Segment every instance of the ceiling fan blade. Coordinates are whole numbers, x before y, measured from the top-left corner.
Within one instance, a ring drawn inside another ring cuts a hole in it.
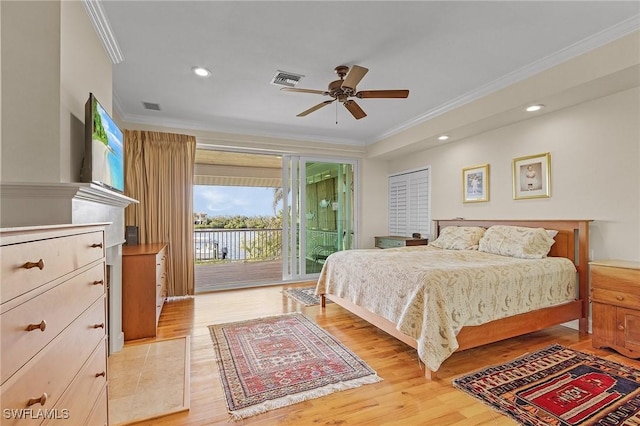
[[[329,100],[325,101],[306,110],[297,115],[297,117],[302,117],[307,115],[317,110],[334,102],[335,100],[334,98],[333,100]]]
[[[303,93],[317,94],[324,95],[328,95],[329,93],[325,91],[310,89],[298,88],[294,88],[284,87],[279,90],[284,91]]]
[[[368,69],[357,65],[353,65],[348,72],[341,86],[345,87],[356,90],[355,89],[357,85],[365,75],[368,71]]]
[[[370,90],[368,91],[360,91],[355,94],[356,98],[407,98],[409,94],[409,90]]]
[[[348,100],[344,102],[344,106],[349,110],[354,117],[356,119],[360,119],[366,117],[366,114],[356,102],[352,100]]]

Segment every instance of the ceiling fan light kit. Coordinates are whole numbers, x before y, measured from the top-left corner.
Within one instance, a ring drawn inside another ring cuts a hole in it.
[[[359,119],[363,118],[367,115],[364,111],[352,98],[354,97],[359,99],[368,98],[407,98],[409,94],[409,90],[379,90],[357,91],[357,85],[367,73],[368,69],[357,65],[353,65],[350,70],[348,66],[342,65],[335,68],[335,72],[339,76],[339,80],[336,80],[329,83],[327,91],[299,88],[291,88],[285,87],[280,90],[302,93],[317,94],[331,97],[334,99],[325,101],[306,110],[296,116],[303,117],[315,111],[336,101],[342,103],[355,119]]]

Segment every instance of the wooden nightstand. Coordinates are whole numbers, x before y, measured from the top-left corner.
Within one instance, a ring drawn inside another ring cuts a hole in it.
[[[640,358],[640,262],[607,260],[590,262],[592,317],[592,344],[594,348],[609,347],[626,356],[633,358]]]
[[[397,236],[375,236],[375,247],[383,249],[390,248],[409,246],[426,245],[428,244],[428,239],[407,237]]]

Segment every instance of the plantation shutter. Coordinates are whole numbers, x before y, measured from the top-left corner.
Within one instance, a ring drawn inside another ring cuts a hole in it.
[[[429,209],[430,203],[429,196],[430,170],[428,168],[419,170],[395,175],[389,177],[389,235],[402,236],[412,236],[413,233],[420,233],[423,238],[428,238],[430,233],[430,213]]]

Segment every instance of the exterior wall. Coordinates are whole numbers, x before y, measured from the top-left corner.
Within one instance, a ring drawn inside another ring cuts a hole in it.
[[[460,217],[472,219],[499,219],[503,218],[592,219],[590,242],[590,259],[605,259],[640,260],[640,125],[640,88],[635,88],[551,113],[538,115],[528,120],[397,159],[389,163],[389,174],[426,165],[432,166],[432,219]],[[551,152],[551,198],[514,200],[512,196],[512,158],[544,153]],[[462,168],[490,163],[490,202],[463,204],[462,199]],[[373,196],[372,188],[363,197]]]

